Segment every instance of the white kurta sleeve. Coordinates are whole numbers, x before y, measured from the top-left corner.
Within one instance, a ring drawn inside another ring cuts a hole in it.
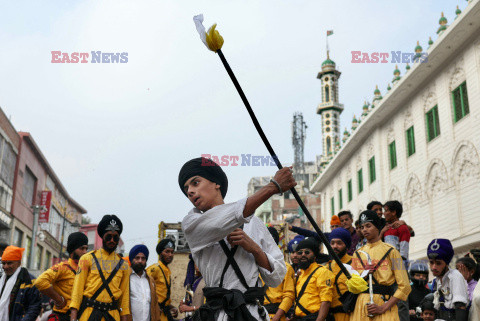
[[[268,270],[258,266],[259,271],[264,282],[270,287],[274,288],[281,284],[286,274],[287,270],[283,254],[276,243],[268,230],[261,220],[256,217],[254,217],[255,229],[256,235],[261,236],[261,239],[259,244],[266,255],[272,268],[272,272],[268,271]]]
[[[244,224],[249,222],[253,215],[246,218],[243,217],[243,212],[247,199],[245,198],[233,203],[219,205],[203,213],[197,209],[193,209],[182,221],[182,228],[192,253],[198,252],[204,248],[210,246],[224,238],[234,230]]]
[[[454,303],[459,302],[463,303],[467,306],[469,302],[468,287],[468,286],[462,274],[456,270],[452,270],[452,272],[450,275],[450,281],[451,291],[453,295],[451,301],[452,308],[454,307]]]

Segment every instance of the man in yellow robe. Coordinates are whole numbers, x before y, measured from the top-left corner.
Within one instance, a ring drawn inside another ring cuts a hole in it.
[[[172,240],[168,239],[163,239],[157,244],[156,251],[159,256],[159,262],[147,267],[147,275],[152,278],[156,286],[156,291],[161,313],[160,321],[171,321],[178,316],[178,311],[171,303],[171,272],[168,266],[173,260],[175,246]]]
[[[300,321],[323,321],[327,317],[333,296],[333,286],[334,277],[333,273],[323,266],[319,265],[315,261],[319,254],[319,247],[317,242],[313,238],[301,241],[298,245],[296,249],[297,254],[301,256],[299,264],[300,272],[296,285],[295,314],[295,320]]]
[[[271,321],[286,321],[285,315],[292,306],[295,298],[295,283],[294,276],[295,272],[292,266],[288,263],[286,263],[287,268],[287,272],[284,279],[280,285],[274,288],[270,287],[266,287],[265,295],[265,299],[263,303],[269,314]],[[277,245],[279,242],[279,235],[277,231],[274,227],[267,227]]]
[[[342,299],[351,294],[349,294],[346,283],[347,278],[341,270],[339,265],[332,259],[326,266],[334,274],[333,291],[333,298],[329,313],[334,317],[335,321],[346,321],[350,320],[350,313],[345,312],[349,310],[348,307],[344,307],[340,299],[342,296]],[[329,241],[334,251],[339,257],[341,261],[350,273],[357,273],[353,271],[350,265],[352,261],[352,257],[347,253],[352,244],[351,232],[344,228],[338,228],[329,233]]]
[[[104,243],[101,249],[89,252],[82,256],[79,262],[79,268],[73,285],[72,300],[70,305],[71,311],[71,320],[90,321],[126,321],[127,317],[130,313],[129,302],[129,281],[130,271],[127,263],[115,251],[118,245],[123,226],[120,220],[114,215],[105,215],[100,222],[96,230]]]
[[[47,296],[54,301],[53,315],[54,313],[56,315],[55,319],[61,321],[70,321],[70,312],[69,308],[71,300],[72,291],[80,257],[85,254],[88,248],[88,238],[84,233],[78,232],[74,232],[68,236],[67,247],[67,251],[70,257],[69,257],[68,261],[57,264],[47,270],[37,278],[34,284],[41,293]]]
[[[380,236],[381,223],[380,219],[376,213],[370,210],[365,210],[360,216],[362,232],[368,243],[355,252],[352,261],[352,268],[361,273],[361,275],[367,277],[368,273],[372,273],[373,285],[373,304],[370,304],[370,296],[367,289],[366,293],[361,293],[358,297],[354,311],[351,315],[350,321],[398,321],[399,319],[397,304],[399,300],[406,300],[411,290],[407,272],[399,252],[392,246],[381,241]],[[367,256],[359,251],[367,252],[371,260],[369,265]],[[372,318],[367,315],[372,315]]]

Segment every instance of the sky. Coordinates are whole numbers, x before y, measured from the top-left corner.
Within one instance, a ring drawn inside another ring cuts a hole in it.
[[[352,51],[372,52],[413,52],[417,41],[426,49],[429,35],[434,41],[442,10],[450,23],[454,19],[456,6],[465,9],[466,1],[426,0],[384,1],[244,0],[140,1],[44,1],[2,2],[0,13],[0,105],[17,130],[30,132],[71,196],[88,211],[87,215],[96,223],[106,213],[114,213],[123,220],[125,248],[127,253],[134,244],[145,243],[154,254],[159,222],[180,222],[192,207],[178,187],[178,171],[185,162],[203,154],[240,156],[244,154],[264,156],[268,154],[223,66],[215,53],[208,51],[200,40],[192,19],[195,14],[204,13],[206,28],[215,23],[225,42],[222,51],[232,67],[280,161],[285,164],[293,162],[291,124],[294,112],[302,112],[308,127],[305,145],[305,161],[313,161],[322,151],[320,117],[315,111],[321,99],[320,82],[316,77],[326,56],[326,30],[334,30],[329,38],[330,54],[340,72],[339,97],[345,108],[341,116],[341,130],[350,129],[353,115],[360,115],[364,100],[371,101],[376,84],[385,94],[387,85],[393,78],[394,63],[352,63]],[[230,182],[226,202],[233,202],[246,196],[247,185],[251,177],[274,175],[276,167],[268,166],[224,166]],[[128,63],[91,63],[91,55],[86,63],[52,63],[52,51],[79,52],[128,53]],[[403,75],[406,64],[398,64]]]

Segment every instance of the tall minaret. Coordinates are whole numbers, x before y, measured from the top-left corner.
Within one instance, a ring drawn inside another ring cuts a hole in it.
[[[340,133],[340,115],[344,109],[343,104],[339,104],[338,82],[341,72],[337,71],[336,68],[335,62],[330,59],[328,49],[327,51],[327,59],[322,64],[322,71],[318,73],[317,78],[321,80],[322,101],[318,106],[317,111],[322,117],[323,153],[321,163],[325,163],[333,154],[335,149],[335,145],[337,141],[339,142],[341,138]]]

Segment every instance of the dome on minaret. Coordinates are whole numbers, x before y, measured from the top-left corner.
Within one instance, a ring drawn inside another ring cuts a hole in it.
[[[334,61],[330,59],[329,55],[329,51],[327,51],[327,58],[322,64],[322,70],[323,72],[327,71],[331,71],[335,70],[336,66],[335,62]]]
[[[458,5],[457,5],[455,13],[456,13],[456,18],[461,14],[461,10],[460,10]]]
[[[441,16],[441,17],[439,21],[440,26],[437,31],[437,34],[441,34],[443,31],[447,29],[447,25],[448,21],[447,20],[444,16],[444,14],[442,11]]]
[[[449,22],[448,21],[444,16],[444,13],[442,11],[441,16],[441,18],[439,20],[439,24],[441,25],[445,25]],[[458,9],[458,6],[457,7]]]
[[[395,76],[399,76],[400,74],[400,70],[398,68],[398,64],[397,66],[396,64],[395,69],[393,73]]]
[[[372,103],[372,109],[376,106],[377,102],[379,102],[383,97],[382,98],[381,93],[378,87],[378,85],[376,85],[376,89],[374,91],[374,97]]]
[[[429,41],[428,42],[429,46],[430,46],[434,43],[431,37],[429,37]]]
[[[420,56],[421,56],[421,54],[423,51],[423,49],[419,43],[419,41],[417,41],[417,46],[415,48],[415,52],[417,57]]]
[[[365,100],[364,103],[364,104],[362,108],[363,108],[363,111],[365,114],[368,113],[369,109],[369,106]]]
[[[393,71],[394,77],[392,83],[394,84],[401,79],[400,74],[400,70],[398,69],[398,65],[396,65],[395,68],[394,73]]]
[[[407,62],[405,69],[406,68],[407,71],[409,71],[411,67],[410,66]]]

